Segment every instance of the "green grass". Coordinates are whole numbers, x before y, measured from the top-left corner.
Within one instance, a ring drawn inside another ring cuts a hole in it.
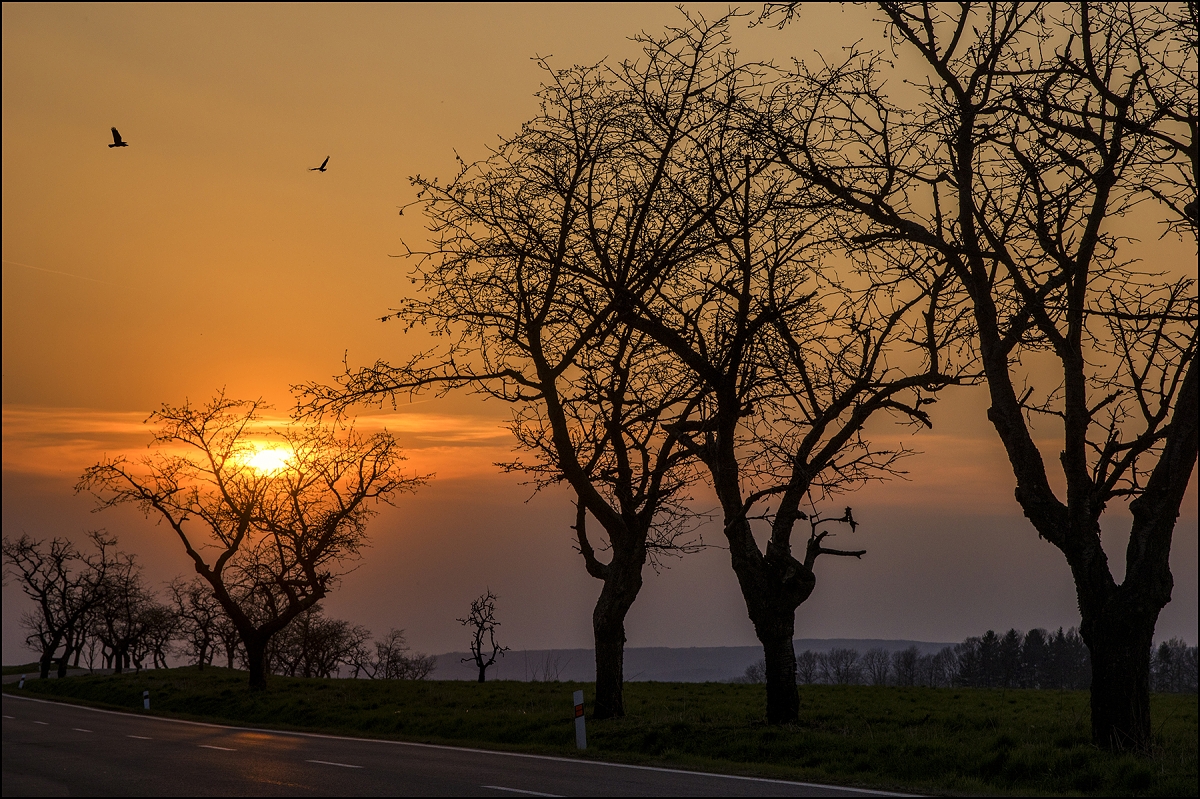
[[[27,664],[8,666],[2,666],[2,675],[24,674],[35,675],[40,675],[40,664],[37,662]]]
[[[802,722],[791,727],[769,726],[763,720],[763,687],[753,685],[638,682],[626,685],[627,718],[588,724],[588,758],[921,792],[978,794],[1197,795],[1197,704],[1194,696],[1154,695],[1155,748],[1150,756],[1113,756],[1090,746],[1086,692],[802,686]],[[590,701],[591,685],[570,683],[386,682],[273,678],[266,692],[250,693],[244,672],[187,668],[113,676],[85,676],[27,683],[24,693],[141,711],[142,691],[150,689],[154,714],[247,725],[576,756],[570,694],[581,687]]]

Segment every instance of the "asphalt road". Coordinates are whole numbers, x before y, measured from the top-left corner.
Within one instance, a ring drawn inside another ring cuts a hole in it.
[[[562,758],[494,752],[462,748],[282,732],[176,721],[3,695],[3,795],[305,795],[628,796],[885,796],[894,794],[801,783],[726,776]]]

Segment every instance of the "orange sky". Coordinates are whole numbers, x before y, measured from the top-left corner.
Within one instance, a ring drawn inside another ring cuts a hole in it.
[[[353,363],[406,356],[424,343],[376,320],[408,290],[404,261],[387,257],[424,232],[418,215],[397,216],[396,207],[413,199],[408,175],[452,175],[455,149],[468,161],[534,113],[539,72],[530,57],[547,54],[562,65],[635,55],[627,36],[676,22],[672,5],[185,6],[25,5],[3,5],[3,531],[77,535],[89,526],[105,525],[145,559],[150,578],[164,581],[187,567],[175,543],[131,513],[88,516],[89,502],[70,493],[80,471],[101,456],[145,445],[144,415],[160,403],[204,398],[223,385],[231,396],[264,397],[285,410],[291,383],[325,379],[338,370],[344,352]],[[372,554],[327,603],[330,611],[377,629],[407,626],[417,647],[437,652],[463,646],[453,618],[487,585],[500,594],[504,627],[515,647],[588,646],[590,607],[598,588],[570,549],[570,510],[562,495],[534,497],[491,464],[510,455],[503,408],[460,397],[403,407],[375,421],[401,434],[416,472],[438,472],[434,483],[376,521]],[[937,429],[909,444],[927,453],[908,462],[913,482],[870,487],[852,498],[867,559],[820,565],[818,590],[798,614],[798,636],[957,639],[993,626],[1071,625],[1077,619],[1069,575],[1061,556],[1036,538],[1011,499],[1012,476],[984,419],[981,393],[968,391],[938,408]],[[630,645],[746,644],[755,642],[724,552],[713,548],[650,580],[630,619]],[[779,31],[734,24],[735,42],[747,58],[786,58],[877,34],[861,11],[811,5],[802,24]],[[1196,480],[1175,537],[1175,600],[1162,615],[1159,634],[1196,640]],[[4,589],[4,659],[14,658],[19,595]],[[1121,513],[1111,514],[1111,554],[1119,561]],[[107,149],[110,125],[118,126],[130,147]],[[330,155],[327,174],[306,171]],[[882,426],[879,434],[900,439],[903,430]],[[712,16],[726,7],[698,5]]]

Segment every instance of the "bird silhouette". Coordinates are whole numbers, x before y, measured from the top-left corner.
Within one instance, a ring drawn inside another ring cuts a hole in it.
[[[123,140],[117,128],[113,127],[111,129],[113,137],[114,143],[108,145],[109,148],[120,147],[127,147],[128,143]]]
[[[310,167],[309,171],[316,171],[323,172],[327,171],[326,166],[331,157],[327,156],[319,167],[311,168]]]

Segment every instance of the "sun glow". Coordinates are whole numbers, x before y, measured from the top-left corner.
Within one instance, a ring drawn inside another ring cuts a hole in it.
[[[277,473],[287,467],[292,456],[290,452],[285,449],[271,448],[264,448],[257,451],[245,462],[249,467],[260,473],[271,474]]]

